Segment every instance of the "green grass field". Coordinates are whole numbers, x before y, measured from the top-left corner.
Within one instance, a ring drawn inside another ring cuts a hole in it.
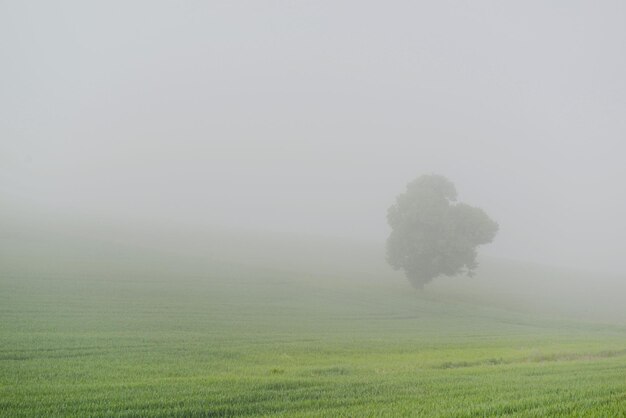
[[[588,322],[501,307],[437,289],[419,294],[398,278],[327,272],[318,274],[312,269],[293,270],[189,258],[181,261],[177,255],[150,256],[113,249],[81,249],[79,260],[50,245],[29,258],[5,251],[0,279],[0,415],[13,416],[361,416],[626,416],[626,327],[617,323]]]

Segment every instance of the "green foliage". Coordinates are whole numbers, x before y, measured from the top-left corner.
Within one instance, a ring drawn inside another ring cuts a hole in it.
[[[406,192],[398,196],[395,204],[389,208],[387,218],[392,230],[387,242],[387,260],[394,269],[403,270],[408,279],[418,289],[439,275],[453,276],[465,272],[471,276],[476,266],[476,246],[491,242],[498,231],[498,225],[488,217],[483,210],[463,203],[455,203],[457,196],[455,186],[446,178],[436,175],[424,175],[408,184]]]

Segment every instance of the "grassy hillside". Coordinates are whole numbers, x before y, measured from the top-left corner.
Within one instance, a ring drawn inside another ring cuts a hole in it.
[[[271,250],[241,236],[233,238],[231,247],[175,239],[171,234],[152,241],[111,234],[88,239],[76,232],[61,234],[25,230],[11,232],[13,246],[4,239],[0,262],[0,414],[7,416],[230,416],[238,415],[357,416],[437,415],[444,416],[525,415],[623,416],[626,407],[626,327],[620,322],[581,321],[579,316],[533,308],[528,297],[514,298],[513,285],[490,288],[496,275],[522,277],[518,263],[484,262],[483,275],[472,284],[442,280],[422,294],[414,292],[399,275],[390,272],[366,250],[353,247],[273,242]],[[535,266],[525,271],[536,271],[527,283],[539,282],[551,274]],[[344,247],[347,257],[332,256]],[[323,268],[314,268],[317,253]],[[225,235],[217,240],[229,245]]]

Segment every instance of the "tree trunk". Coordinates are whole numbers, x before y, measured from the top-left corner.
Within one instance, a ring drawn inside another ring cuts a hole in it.
[[[414,288],[419,291],[423,291],[425,282],[421,280],[417,279],[413,279],[412,281],[411,279],[411,283]]]

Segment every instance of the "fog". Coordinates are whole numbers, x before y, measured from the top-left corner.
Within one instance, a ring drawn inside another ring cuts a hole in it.
[[[621,273],[626,223],[625,151],[626,115],[626,5],[622,2],[404,2],[322,1],[206,2],[4,2],[0,3],[0,197],[5,219],[78,219],[89,224],[153,225],[157,228],[219,228],[321,236],[381,246],[387,235],[386,210],[409,181],[422,174],[439,173],[456,183],[460,200],[483,208],[501,227],[495,242],[480,251],[489,256],[613,273]]]

